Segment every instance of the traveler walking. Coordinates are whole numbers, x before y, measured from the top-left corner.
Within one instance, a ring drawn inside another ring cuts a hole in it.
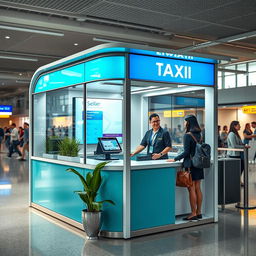
[[[20,151],[17,147],[19,144],[18,135],[18,131],[16,127],[16,124],[14,123],[12,125],[11,124],[12,130],[10,134],[11,139],[10,144],[8,157],[11,157],[13,153],[14,152],[16,152],[20,155],[18,156],[22,156],[22,155]]]

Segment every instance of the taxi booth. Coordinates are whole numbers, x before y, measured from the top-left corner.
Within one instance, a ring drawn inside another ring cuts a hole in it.
[[[100,190],[99,199],[112,199],[116,205],[107,204],[103,206],[103,217],[102,236],[114,238],[129,238],[137,236],[215,222],[218,220],[217,209],[217,197],[216,112],[216,61],[204,58],[172,54],[154,48],[120,44],[116,43],[102,45],[86,50],[39,68],[32,78],[30,89],[30,117],[31,123],[30,142],[30,205],[50,215],[82,229],[81,211],[85,206],[77,195],[73,192],[82,188],[78,177],[64,170],[71,167],[85,175],[104,159],[114,158],[102,171],[104,181]],[[162,128],[167,129],[172,137],[172,151],[167,154],[170,159],[182,151],[183,122],[184,116],[191,113],[196,115],[200,123],[205,125],[205,141],[212,147],[212,166],[204,171],[205,178],[202,182],[203,202],[203,219],[195,222],[182,221],[182,217],[190,212],[187,189],[175,187],[176,172],[181,166],[181,162],[170,163],[165,160],[144,160],[138,157],[131,158],[130,154],[140,143],[149,126],[148,117],[153,112],[159,113]],[[78,143],[78,153],[76,157],[60,156],[58,144],[66,138],[74,138]],[[97,153],[97,143],[99,138],[116,138],[122,149],[121,153],[113,151]]]

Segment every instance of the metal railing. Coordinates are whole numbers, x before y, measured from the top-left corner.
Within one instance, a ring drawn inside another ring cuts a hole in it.
[[[240,204],[235,206],[238,208],[241,209],[256,209],[256,206],[249,206],[249,186],[248,182],[249,166],[248,162],[249,162],[248,156],[248,152],[249,148],[247,147],[245,147],[241,149],[235,148],[218,148],[218,151],[226,151],[240,152],[244,152],[244,182],[243,199],[243,205]],[[224,192],[225,194],[225,191]]]

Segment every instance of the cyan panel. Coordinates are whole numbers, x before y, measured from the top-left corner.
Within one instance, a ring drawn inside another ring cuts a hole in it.
[[[164,225],[173,224],[175,223],[175,178],[176,172],[175,168],[158,168],[160,169],[142,170],[132,170],[131,173],[131,231],[142,229],[155,227]]]
[[[123,56],[110,56],[108,57],[104,57],[89,61],[85,63],[85,80],[86,82],[104,79],[121,79],[125,78],[125,57]]]
[[[32,160],[32,202],[42,206],[76,221],[81,222],[81,211],[86,207],[78,196],[72,191],[80,190],[84,190],[78,177],[74,174],[66,172],[66,169],[70,167],[67,166],[50,163]],[[78,171],[83,175],[85,170],[78,168],[74,168]]]
[[[56,89],[75,84],[83,83],[85,81],[85,77],[84,73],[85,71],[84,67],[85,63],[81,63],[83,64],[76,65],[60,70],[44,75],[40,77],[35,87],[34,92],[35,93],[42,92],[54,89]]]
[[[74,191],[83,190],[80,180],[75,174],[66,172],[66,170],[69,166],[55,164],[34,160],[32,160],[32,202],[51,210],[76,221],[82,223],[81,215],[81,211],[86,208],[78,195],[74,193]],[[102,171],[103,182],[98,195],[97,201],[105,200],[109,199],[115,201],[115,206],[106,202],[103,206],[103,223],[102,230],[122,232],[123,226],[123,188],[122,171]],[[90,170],[74,167],[74,169],[80,172],[85,177]]]
[[[103,212],[103,223],[102,230],[105,230],[113,232],[122,232],[123,228],[123,175],[123,171],[102,171],[102,175],[103,181],[101,188],[100,186],[99,195],[96,201],[106,200],[110,200],[114,201],[115,205],[110,204],[108,203],[104,203],[102,208]]]

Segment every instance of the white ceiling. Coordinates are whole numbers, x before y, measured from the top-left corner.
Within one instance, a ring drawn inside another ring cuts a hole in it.
[[[256,0],[163,0],[159,1],[151,0],[53,0],[12,0],[4,1],[0,0],[0,56],[17,56],[37,59],[37,61],[28,61],[0,59],[0,98],[17,93],[19,89],[26,89],[32,73],[39,67],[55,60],[102,43],[92,39],[96,37],[116,41],[133,42],[171,49],[178,50],[190,55],[194,52],[210,55],[226,56],[234,61],[246,61],[256,59]],[[63,33],[63,36],[57,36],[13,30],[15,27],[26,28]],[[4,30],[2,26],[12,27]],[[6,36],[11,37],[6,40]]]

